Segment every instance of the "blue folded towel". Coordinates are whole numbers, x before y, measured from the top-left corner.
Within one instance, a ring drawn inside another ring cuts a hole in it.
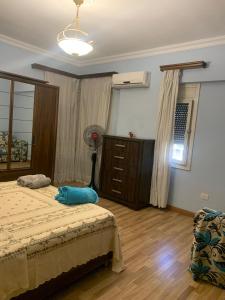
[[[55,197],[55,199],[59,201],[60,203],[69,205],[78,204],[93,203],[97,203],[99,198],[98,199],[98,195],[92,188],[86,187],[82,187],[84,188],[78,187],[67,186],[63,186],[58,188],[58,193]]]

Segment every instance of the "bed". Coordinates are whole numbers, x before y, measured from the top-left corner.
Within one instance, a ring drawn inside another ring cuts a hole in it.
[[[36,190],[20,187],[14,182],[8,182],[6,183],[0,183],[0,290],[0,299],[5,300],[23,294],[27,291],[35,289],[52,279],[58,278],[61,274],[65,274],[72,269],[86,265],[96,260],[100,262],[102,257],[107,257],[112,252],[112,270],[115,272],[120,272],[124,269],[119,234],[114,215],[109,211],[93,204],[87,204],[75,206],[67,206],[60,204],[54,199],[57,189],[52,186]]]

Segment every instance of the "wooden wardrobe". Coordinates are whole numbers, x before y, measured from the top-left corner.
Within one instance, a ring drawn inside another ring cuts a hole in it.
[[[44,174],[53,180],[54,175],[55,155],[57,131],[58,105],[59,88],[55,86],[50,85],[45,81],[35,79],[6,72],[0,72],[0,181],[5,181],[14,180],[23,175],[32,174]]]

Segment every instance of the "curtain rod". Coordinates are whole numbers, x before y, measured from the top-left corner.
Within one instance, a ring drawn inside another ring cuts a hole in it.
[[[17,74],[4,71],[0,70],[0,76],[3,78],[8,79],[12,79],[20,81],[24,81],[34,83],[38,83],[45,84],[49,82],[42,80],[26,76]]]
[[[69,77],[78,79],[93,78],[97,78],[111,76],[114,74],[117,74],[117,72],[110,72],[100,73],[88,74],[80,75],[68,72],[53,68],[43,65],[35,63],[34,63],[30,66],[34,69],[36,69],[50,72],[61,75]]]
[[[207,67],[207,63],[204,61],[192,61],[194,62],[182,63],[176,64],[164,65],[160,66],[160,71],[172,70],[176,69],[185,70],[190,69],[205,68]]]

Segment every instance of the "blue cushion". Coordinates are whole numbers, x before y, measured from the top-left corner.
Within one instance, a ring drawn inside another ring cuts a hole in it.
[[[58,188],[58,193],[55,197],[55,199],[59,201],[60,203],[70,205],[78,204],[93,203],[97,203],[99,198],[98,199],[98,195],[92,188],[86,187],[80,188],[82,187],[63,186]]]

